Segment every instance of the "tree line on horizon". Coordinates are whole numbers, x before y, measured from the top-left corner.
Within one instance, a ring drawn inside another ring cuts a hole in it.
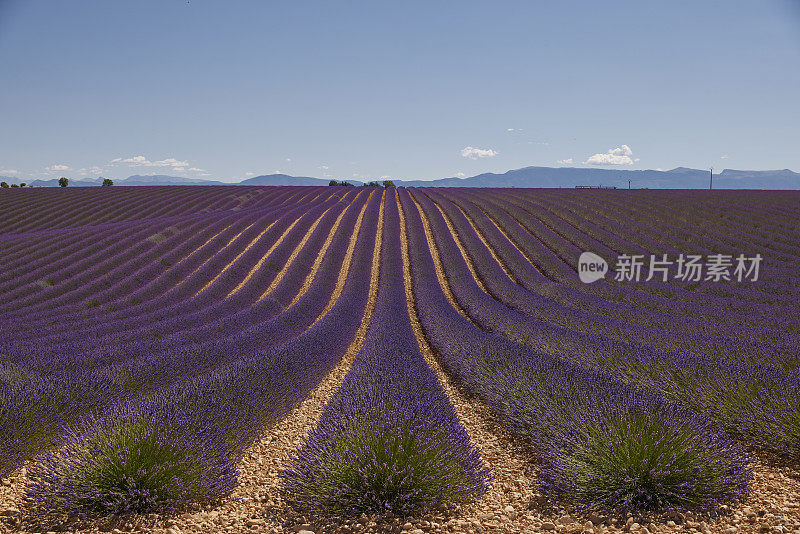
[[[0,188],[26,187],[28,185],[24,182],[17,184],[13,184],[9,185],[7,182],[3,181],[0,184]],[[60,187],[68,187],[69,183],[69,179],[66,177],[59,177],[58,183]],[[113,179],[105,178],[101,185],[104,186],[113,186],[114,184]],[[32,185],[27,187],[33,187]]]
[[[384,188],[397,187],[392,180],[385,180],[381,182],[373,181],[362,184],[362,187],[386,187]],[[346,181],[338,181],[332,178],[328,185],[331,186],[353,186],[355,185]]]

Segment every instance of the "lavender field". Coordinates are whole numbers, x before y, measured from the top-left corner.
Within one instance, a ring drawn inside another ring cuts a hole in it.
[[[36,530],[36,525],[157,514],[154,531],[187,510],[206,516],[182,528],[201,531],[290,529],[302,523],[313,533],[355,528],[400,531],[408,518],[426,518],[409,524],[424,531],[603,531],[648,524],[650,530],[749,531],[800,530],[800,192],[773,191],[606,190],[335,187],[169,186],[162,187],[18,188],[0,191],[0,505],[9,509],[3,528]],[[583,252],[605,259],[609,271],[591,284],[580,280]]]

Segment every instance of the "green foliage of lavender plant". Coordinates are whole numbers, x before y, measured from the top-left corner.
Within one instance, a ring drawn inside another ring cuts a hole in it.
[[[84,515],[98,515],[169,510],[185,504],[213,500],[231,491],[236,484],[236,472],[229,460],[224,444],[213,428],[194,424],[185,417],[164,413],[138,414],[131,410],[121,414],[116,409],[113,416],[99,421],[92,418],[71,429],[65,446],[55,451],[41,455],[28,473],[31,482],[26,489],[26,501],[41,512],[66,512]]]
[[[748,485],[752,475],[750,469],[746,468],[747,456],[738,449],[725,447],[725,442],[715,439],[715,433],[705,425],[682,424],[635,409],[610,414],[594,422],[587,422],[570,430],[573,436],[561,438],[562,446],[554,447],[546,458],[542,473],[542,486],[552,497],[580,508],[640,512],[660,512],[673,509],[710,510],[720,503],[729,501]]]
[[[321,461],[315,467],[316,473],[306,478],[311,481],[292,497],[292,504],[299,508],[321,509],[342,514],[391,512],[403,514],[472,499],[472,488],[464,475],[459,452],[447,446],[447,442],[432,429],[426,431],[407,424],[397,427],[388,424],[383,427],[368,425],[354,425],[350,432],[339,436],[329,446]]]
[[[735,427],[739,434],[761,446],[777,452],[786,459],[795,462],[800,461],[800,387],[793,383],[779,383],[769,389],[764,388],[756,393],[752,391],[756,388],[749,388],[742,384],[731,389],[738,395],[730,395],[736,400],[731,402],[735,408],[730,410],[728,416],[731,426]]]
[[[59,413],[68,413],[70,406],[79,398],[91,403],[94,399],[91,392],[87,392],[74,382],[59,383],[52,379],[44,379],[20,367],[8,365],[0,370],[0,399],[2,403],[0,410],[0,435],[14,443],[22,450],[39,449],[49,446],[52,442],[64,420]],[[0,466],[0,474],[5,475],[16,466],[11,462]],[[102,396],[103,391],[98,388],[97,393]]]
[[[399,214],[394,193],[386,197],[381,269],[376,305],[363,345],[341,385],[326,406],[317,424],[283,473],[282,496],[293,507],[307,511],[347,514],[392,512],[398,514],[422,513],[438,507],[477,499],[487,491],[490,474],[481,460],[479,450],[472,445],[436,375],[426,362],[416,341],[408,313],[402,266]]]

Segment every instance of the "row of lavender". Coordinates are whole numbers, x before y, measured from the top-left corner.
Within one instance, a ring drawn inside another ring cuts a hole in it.
[[[8,342],[17,348],[15,361],[24,360],[24,354],[28,352],[33,358],[41,359],[41,354],[53,354],[51,360],[68,351],[72,355],[79,353],[97,355],[90,350],[80,351],[81,345],[88,345],[92,348],[91,340],[93,331],[99,331],[98,337],[112,337],[123,321],[128,317],[128,322],[132,321],[146,327],[158,321],[140,307],[130,306],[120,314],[103,314],[104,321],[91,320],[82,322],[74,314],[70,315],[63,307],[53,307],[60,320],[53,326],[63,331],[61,346],[55,344],[49,329],[37,323],[29,316],[21,324],[22,326]],[[191,285],[202,287],[205,277],[225,267],[232,258],[224,254],[219,254],[213,256],[203,269],[191,276],[185,276],[180,282],[181,289],[190,291],[172,292],[166,291],[145,303],[151,310],[169,309],[172,304],[186,306],[185,300],[190,298],[193,293]],[[122,264],[122,269],[129,269],[128,276],[121,276],[119,284],[123,284],[132,277],[136,277],[137,272],[128,265]],[[283,219],[290,221],[293,215],[289,212],[283,214]],[[120,348],[112,342],[105,344],[120,352]],[[80,331],[80,337],[76,339],[75,330]],[[154,282],[162,282],[157,277]],[[169,313],[160,317],[170,317]]]
[[[663,326],[668,326],[671,317],[684,318],[693,316],[708,323],[711,329],[716,322],[722,325],[748,325],[753,322],[746,316],[748,297],[753,303],[765,295],[758,290],[762,285],[754,286],[729,287],[729,291],[735,291],[736,298],[719,298],[712,294],[704,294],[700,291],[711,284],[702,284],[691,289],[668,286],[655,281],[635,287],[624,287],[603,281],[589,285],[580,284],[575,274],[579,254],[585,250],[608,251],[608,247],[599,239],[593,239],[575,226],[569,225],[551,214],[545,217],[551,210],[555,210],[554,203],[547,204],[547,210],[522,197],[494,199],[482,195],[470,199],[494,218],[499,216],[498,225],[516,231],[515,242],[523,244],[527,253],[532,253],[542,271],[551,280],[561,285],[571,287],[587,298],[598,297],[616,307],[611,309],[614,314],[623,313],[626,308],[632,313],[641,310],[639,321],[658,320],[658,314],[667,312]],[[776,326],[788,326],[797,319],[782,317],[777,306],[768,306],[764,311],[777,320]],[[582,203],[584,213],[592,213],[593,202]],[[740,314],[724,314],[721,309],[743,312]],[[686,304],[692,305],[692,311],[687,313]],[[783,298],[776,304],[785,303],[787,299]],[[523,231],[520,237],[517,226]],[[656,248],[655,254],[662,249]],[[655,319],[648,318],[655,314]]]
[[[457,279],[439,280],[435,265],[449,256],[461,258],[459,254],[444,249],[439,253],[437,244],[428,242],[422,204],[403,190],[400,194],[405,215],[417,308],[424,332],[448,371],[501,415],[511,429],[532,442],[543,458],[540,486],[545,494],[578,507],[612,510],[712,509],[746,493],[751,476],[748,456],[706,417],[665,400],[659,395],[624,384],[609,374],[593,371],[484,330],[459,312],[448,299],[441,284],[454,288],[466,280]]]
[[[510,272],[506,275],[464,216],[445,197],[456,198],[462,195],[440,195],[428,190],[428,195],[436,200],[440,212],[426,195],[415,193],[430,222],[454,296],[469,318],[481,328],[586,368],[602,370],[622,380],[660,393],[664,396],[711,417],[732,433],[748,440],[756,446],[768,448],[791,458],[800,458],[800,382],[795,372],[781,370],[796,361],[798,339],[787,332],[782,344],[748,341],[747,330],[740,326],[741,337],[691,335],[680,328],[665,329],[629,325],[623,320],[609,319],[593,311],[604,303],[593,303],[583,310],[546,299],[553,289],[544,284],[527,289],[516,285],[510,277],[523,270],[524,262],[509,262],[504,265]],[[507,238],[504,242],[487,231],[486,240],[499,257],[510,257],[519,252]],[[464,195],[456,200],[465,213],[478,211],[469,201],[479,195]],[[477,215],[474,221],[477,228],[485,228],[491,207],[482,201],[485,208],[483,226]],[[467,265],[468,260],[484,286],[479,286]],[[465,251],[458,250],[453,235],[466,244]],[[452,224],[457,234],[449,232],[447,222]],[[506,205],[493,205],[494,213]],[[497,225],[504,223],[498,216]]]
[[[274,214],[276,220],[287,208],[279,205],[259,213],[247,213],[238,217],[228,212],[209,215],[196,215],[175,219],[114,224],[73,230],[66,235],[59,231],[50,231],[44,233],[57,233],[52,244],[36,243],[33,251],[23,248],[18,254],[23,260],[19,266],[7,266],[5,276],[10,277],[3,288],[5,313],[24,325],[32,324],[39,328],[62,316],[64,312],[77,312],[87,295],[86,284],[96,291],[108,292],[110,286],[131,290],[153,279],[158,280],[179,267],[171,268],[174,264],[187,265],[202,255],[191,252],[197,249],[197,241],[193,238],[208,239],[223,223],[230,227],[255,223],[254,216]],[[109,277],[111,270],[121,271],[125,276]],[[218,243],[223,243],[228,234],[219,236]],[[204,253],[214,254],[215,250],[205,247]],[[188,247],[178,246],[184,241],[191,241]],[[133,267],[130,262],[140,262]]]
[[[113,319],[111,326],[116,332],[143,314],[160,312],[160,317],[148,317],[152,323],[181,310],[164,310],[169,301],[178,302],[187,310],[186,300],[190,299],[211,279],[217,278],[253,239],[256,233],[264,233],[263,228],[286,229],[314,205],[303,205],[241,216],[234,224],[223,221],[225,231],[218,232],[219,227],[214,220],[205,223],[213,228],[208,232],[203,232],[199,242],[192,238],[193,226],[157,244],[139,235],[124,245],[137,248],[139,253],[118,258],[127,254],[110,254],[102,249],[97,251],[98,258],[86,257],[85,249],[77,246],[72,254],[64,254],[66,263],[75,262],[63,276],[67,279],[44,289],[39,286],[36,295],[43,300],[40,305],[30,306],[18,321],[29,328],[16,332],[17,338],[49,336],[53,331],[68,332],[76,320],[81,328],[97,323],[97,316]],[[82,302],[89,296],[94,296],[100,305],[86,309],[70,317],[72,322],[69,326],[59,320],[74,301]],[[281,233],[263,234],[251,252],[264,252]],[[38,288],[29,281],[46,275],[37,271],[23,286],[32,292]],[[194,246],[187,249],[179,245],[188,238]],[[172,255],[172,248],[180,248],[179,256]],[[170,254],[167,267],[159,259],[166,260],[165,254]],[[224,277],[230,283],[241,282],[230,277]],[[76,286],[74,291],[65,291],[65,286]],[[214,299],[205,298],[203,302],[210,302]],[[302,224],[295,233],[302,231]],[[57,273],[60,266],[53,266]],[[152,227],[143,234],[153,231]],[[105,251],[105,257],[98,263]],[[45,265],[41,269],[51,269]]]
[[[705,296],[695,297],[693,303],[683,302],[683,313],[663,311],[671,306],[672,296],[662,296],[663,307],[657,306],[658,301],[640,311],[635,305],[636,292],[607,285],[606,295],[599,295],[577,282],[576,266],[556,256],[543,246],[537,251],[530,243],[538,238],[534,230],[528,231],[511,218],[502,208],[509,209],[505,204],[495,205],[476,199],[462,199],[454,196],[449,198],[470,213],[471,221],[490,243],[495,253],[511,271],[510,275],[514,282],[528,291],[522,295],[537,294],[554,303],[548,321],[559,322],[558,308],[573,308],[583,313],[597,316],[595,321],[572,322],[574,328],[626,340],[643,342],[665,349],[675,344],[670,340],[677,334],[694,350],[722,354],[755,361],[792,366],[792,357],[798,353],[797,336],[791,332],[791,325],[777,326],[761,323],[757,325],[725,323],[724,318],[728,321],[740,321],[752,310],[753,304],[746,305],[739,313],[721,313],[722,306],[708,308]],[[543,273],[560,272],[558,282],[536,280],[544,277],[527,258],[534,258]],[[780,314],[782,322],[793,321],[780,307],[772,306],[776,315]],[[508,230],[504,236],[495,223]],[[775,358],[778,354],[784,357],[776,363]],[[692,311],[690,316],[685,315],[688,309]],[[739,298],[736,305],[741,306]]]
[[[396,196],[391,191],[385,201],[383,239],[377,300],[362,346],[342,384],[325,407],[317,426],[313,429],[283,475],[283,496],[289,503],[300,509],[319,512],[338,512],[348,514],[367,512],[413,513],[421,509],[431,509],[479,497],[486,491],[489,474],[471,443],[437,377],[424,360],[412,329],[407,307],[401,248],[401,228]]]
[[[653,323],[642,324],[631,317],[630,307],[582,295],[572,287],[554,288],[551,284],[534,281],[533,273],[539,274],[520,252],[498,229],[489,218],[467,199],[457,199],[455,203],[434,193],[430,193],[456,230],[488,291],[525,315],[562,326],[629,342],[650,344],[663,349],[671,347],[677,334],[694,350],[707,352],[724,350],[729,355],[743,348],[738,341],[743,336],[752,337],[752,333],[745,328],[730,326],[727,332],[711,336],[705,323],[662,312]],[[776,343],[751,343],[745,354],[750,357],[759,355],[766,359],[776,353]],[[614,309],[616,313],[611,317],[596,312],[593,308]],[[506,266],[506,273],[491,254],[492,250]],[[572,294],[568,301],[564,296]],[[577,278],[574,269],[572,277]]]
[[[144,381],[158,377],[161,385],[149,394],[118,398],[100,419],[90,414],[71,427],[56,454],[43,454],[30,474],[34,481],[28,493],[32,504],[45,509],[72,507],[87,510],[119,511],[156,505],[162,507],[218,496],[230,490],[235,479],[234,463],[248,443],[307,394],[343,353],[362,317],[369,282],[359,275],[372,263],[372,249],[379,210],[379,197],[372,196],[368,206],[364,201],[350,206],[347,217],[340,220],[349,225],[358,221],[355,230],[335,236],[322,261],[330,270],[313,283],[274,323],[263,322],[266,332],[275,331],[279,339],[259,339],[255,328],[252,336],[226,341],[217,336],[217,346],[176,354],[156,354],[135,364],[138,372],[131,375]],[[347,273],[340,297],[333,302],[333,289],[344,268]],[[353,255],[348,267],[341,264],[346,253]],[[341,328],[341,336],[333,336]]]
[[[317,223],[316,231],[303,249],[303,255],[292,265],[304,268],[288,281],[301,284],[336,219],[349,204],[333,199],[319,206],[302,206],[284,213],[264,215],[248,226],[250,232],[241,233],[242,241],[251,243],[258,237],[257,241],[242,253],[231,247],[218,252],[196,272],[189,271],[194,265],[177,265],[169,277],[155,277],[147,295],[138,290],[133,297],[143,301],[140,305],[128,307],[112,315],[114,322],[108,326],[99,325],[94,320],[85,321],[84,335],[120,350],[130,343],[139,343],[143,337],[154,338],[162,345],[181,335],[183,342],[194,342],[202,339],[191,335],[192,330],[207,329],[215,323],[233,325],[241,314],[253,314],[266,305],[278,306],[274,299],[286,300],[294,295],[291,290],[260,301],[261,307],[253,307],[261,293],[257,289],[269,287],[296,247],[313,225]],[[17,339],[26,335],[52,350],[59,350],[59,343],[68,342],[72,334],[65,330],[63,324],[57,324],[45,333],[40,330],[33,334],[20,332]],[[111,300],[90,286],[81,289],[75,298],[82,299],[94,293],[103,305]],[[128,263],[118,266],[109,276],[130,281],[130,274],[120,278],[118,272],[136,273],[135,266]],[[180,285],[165,289],[164,284],[178,279]],[[285,231],[287,234],[278,247],[272,248]],[[258,262],[262,266],[243,282]],[[113,292],[126,282],[108,286]],[[210,277],[215,282],[203,291]],[[155,299],[147,297],[160,293]]]
[[[284,213],[292,205],[281,203],[265,208],[237,213],[225,211],[209,215],[197,214],[186,216],[174,216],[160,219],[115,223],[66,231],[49,230],[43,234],[56,234],[51,238],[52,244],[37,243],[36,250],[30,251],[30,237],[24,234],[18,239],[20,243],[19,265],[7,265],[3,275],[8,283],[3,292],[15,291],[14,300],[8,303],[7,312],[17,309],[25,309],[25,320],[36,320],[29,315],[38,308],[46,307],[52,310],[59,304],[51,299],[53,294],[61,295],[64,291],[57,287],[43,291],[37,283],[57,274],[68,282],[73,276],[83,276],[82,280],[77,280],[70,285],[78,286],[90,276],[102,271],[97,264],[114,260],[113,266],[144,252],[149,252],[152,260],[159,258],[153,254],[167,254],[180,242],[198,233],[205,238],[223,222],[230,224],[236,222],[242,229],[254,223],[253,217]],[[33,293],[40,303],[33,309],[28,308],[30,302],[19,299],[30,297]],[[303,195],[295,208],[308,203]],[[14,252],[8,251],[6,258]]]
[[[60,345],[52,348],[45,342],[37,344],[35,338],[17,344],[9,343],[4,353],[3,383],[4,387],[2,435],[16,444],[3,450],[11,459],[1,461],[4,471],[11,469],[21,461],[50,444],[60,425],[74,420],[82,414],[114,405],[118,400],[150,395],[164,386],[188,381],[191,377],[202,376],[226,361],[234,360],[254,349],[288,340],[306,330],[323,312],[331,299],[346,252],[352,241],[349,233],[340,233],[325,254],[325,276],[318,276],[287,313],[281,313],[299,294],[298,280],[303,281],[302,273],[307,273],[309,256],[291,263],[298,276],[288,275],[275,287],[274,298],[265,299],[261,308],[253,306],[246,310],[250,314],[249,321],[240,324],[239,335],[227,338],[226,333],[213,323],[198,327],[199,332],[193,342],[179,343],[173,339],[163,343],[133,342],[122,348],[112,340],[100,345],[86,342],[87,331],[77,330]],[[350,206],[345,224],[351,231],[366,207],[364,194],[363,201]],[[146,316],[135,317],[144,325],[149,325],[150,319]],[[112,330],[119,320],[103,323]],[[179,297],[172,303],[186,305]],[[319,226],[320,233],[332,228]]]
[[[264,207],[270,203],[270,198],[281,188],[248,187],[210,188],[195,186],[178,187],[124,187],[108,190],[79,188],[59,189],[23,189],[5,192],[3,197],[4,211],[3,219],[4,225],[0,230],[0,234],[29,233],[47,229],[64,228],[169,216],[174,216],[255,207]]]
[[[8,335],[0,376],[0,437],[4,442],[0,466],[14,466],[58,440],[59,450],[41,455],[31,473],[30,503],[43,509],[112,510],[176,505],[226,494],[235,482],[235,462],[247,445],[313,388],[348,348],[364,313],[379,217],[386,215],[379,299],[365,344],[347,378],[288,474],[284,495],[300,509],[352,511],[386,508],[403,511],[482,494],[486,475],[434,376],[418,352],[404,304],[400,232],[408,232],[414,291],[424,331],[449,371],[503,415],[513,429],[533,442],[543,455],[542,489],[551,496],[580,506],[610,509],[711,508],[745,493],[750,477],[747,457],[720,429],[717,422],[757,443],[771,439],[781,452],[792,451],[797,394],[792,375],[772,367],[758,375],[747,358],[781,364],[771,353],[790,350],[794,339],[778,327],[753,326],[714,309],[733,298],[704,290],[699,300],[680,288],[665,287],[636,292],[610,284],[582,288],[569,261],[575,249],[605,239],[551,201],[497,192],[399,192],[407,225],[401,226],[393,191],[381,213],[378,195],[349,191],[342,200],[324,189],[304,188],[301,194],[276,192],[260,206],[240,208],[219,197],[220,211],[101,225],[81,231],[55,230],[5,238],[12,245],[2,261],[21,272],[26,252],[22,239],[41,240],[35,274],[2,286],[13,298],[0,322]],[[63,243],[70,270],[64,284],[37,284],[58,271],[48,267]],[[735,298],[764,304],[776,316],[785,299],[737,289]],[[701,301],[697,320],[668,300]],[[704,352],[712,346],[734,354],[733,362]],[[736,338],[756,334],[757,342],[736,345]],[[57,436],[47,432],[66,423],[68,431]],[[681,351],[670,339],[685,335]],[[98,305],[75,306],[89,297]],[[437,278],[437,261],[446,277]]]
[[[120,512],[153,508],[171,508],[228,494],[236,482],[235,465],[249,444],[307,395],[336,364],[349,347],[364,315],[371,280],[362,273],[371,269],[380,213],[380,198],[373,196],[365,212],[343,290],[329,311],[296,337],[287,341],[237,353],[236,347],[226,349],[236,356],[191,378],[161,389],[153,395],[131,401],[122,400],[101,417],[92,416],[69,428],[63,448],[42,455],[28,475],[32,482],[27,491],[28,504],[44,511],[65,509],[80,512]],[[198,359],[193,355],[185,365],[197,365]]]

